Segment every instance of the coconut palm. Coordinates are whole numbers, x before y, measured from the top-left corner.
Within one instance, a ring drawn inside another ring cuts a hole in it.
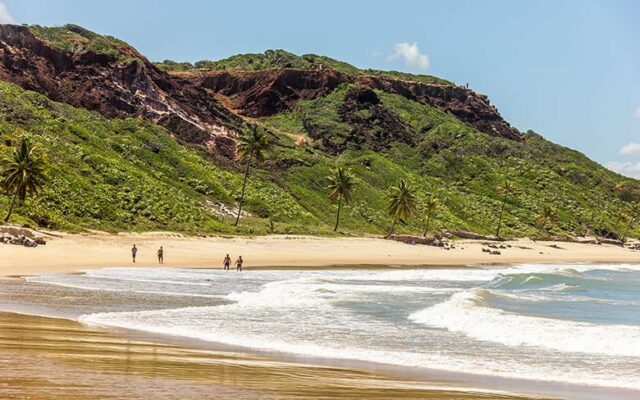
[[[412,187],[403,179],[401,179],[397,186],[392,187],[389,197],[387,209],[388,209],[388,214],[392,217],[393,221],[392,225],[386,237],[390,236],[394,233],[395,227],[398,221],[407,219],[415,212],[416,204],[416,198]]]
[[[252,161],[254,160],[258,163],[262,163],[264,161],[266,153],[272,149],[272,143],[268,134],[260,129],[254,125],[251,132],[240,137],[239,140],[238,149],[239,159],[246,162],[243,184],[238,208],[237,217],[234,226],[238,226],[244,200],[246,185],[250,170]]]
[[[498,194],[503,196],[502,201],[501,210],[499,215],[499,219],[496,232],[496,236],[499,237],[501,226],[502,221],[505,207],[508,196],[513,190],[513,185],[509,181],[505,181],[504,185],[497,189]]]
[[[46,181],[45,170],[45,164],[42,158],[36,154],[36,150],[26,138],[23,138],[11,157],[3,160],[4,166],[2,173],[2,189],[11,196],[11,201],[9,211],[5,218],[5,222],[9,221],[15,206],[16,202],[24,203],[28,195],[36,195]]]
[[[347,205],[351,203],[352,198],[351,195],[355,185],[355,178],[351,172],[351,171],[342,167],[337,167],[327,178],[329,182],[327,188],[330,192],[329,197],[332,202],[338,204],[336,220],[334,231],[337,231],[339,225],[341,208],[343,202]]]
[[[430,221],[432,214],[436,211],[438,207],[438,203],[436,199],[432,196],[425,201],[425,202],[423,206],[425,211],[427,212],[427,217],[425,230],[423,236],[424,237],[426,237],[427,233],[428,233]]]
[[[552,207],[548,205],[544,205],[540,212],[536,216],[536,225],[540,230],[544,228],[549,223],[554,223],[557,219],[557,213]]]

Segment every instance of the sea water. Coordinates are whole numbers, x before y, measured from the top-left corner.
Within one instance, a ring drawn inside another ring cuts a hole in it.
[[[497,377],[640,390],[640,265],[520,265],[512,267],[478,268],[329,270],[254,270],[242,272],[199,269],[165,269],[115,268],[87,271],[82,274],[45,274],[28,278],[27,289],[33,307],[61,311],[86,324],[133,329],[260,350],[320,358],[340,359]],[[36,305],[33,298],[49,299]]]

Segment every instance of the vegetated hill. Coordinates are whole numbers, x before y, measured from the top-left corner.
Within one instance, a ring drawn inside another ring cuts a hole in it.
[[[230,138],[243,128],[243,121],[218,103],[200,87],[192,87],[187,82],[163,72],[126,43],[114,38],[99,35],[74,25],[52,28],[33,26],[0,25],[0,79],[15,83],[25,88],[43,93],[53,100],[96,111],[109,118],[123,118],[137,116],[166,127],[183,141],[206,145],[212,152],[229,157],[235,152],[234,141]]]
[[[388,188],[404,177],[415,187],[420,203],[433,194],[442,205],[432,221],[433,230],[463,229],[487,233],[494,233],[502,197],[495,190],[509,179],[516,190],[508,198],[502,235],[518,236],[536,233],[535,216],[547,204],[558,210],[558,221],[548,225],[552,234],[569,234],[621,232],[626,228],[618,214],[640,199],[639,182],[613,173],[575,151],[551,143],[534,133],[520,133],[504,121],[485,96],[455,85],[429,82],[407,76],[401,78],[328,66],[318,68],[306,66],[215,70],[200,68],[170,75],[156,68],[132,50],[113,52],[122,42],[83,31],[69,26],[44,34],[32,27],[40,46],[15,40],[15,32],[29,39],[21,29],[0,31],[0,50],[4,51],[0,77],[43,94],[30,92],[8,83],[0,84],[0,155],[8,154],[20,135],[29,136],[49,158],[53,179],[42,196],[15,211],[19,222],[63,229],[149,230],[166,229],[194,232],[270,232],[331,233],[336,209],[328,200],[325,176],[338,164],[352,168],[358,184],[351,205],[344,209],[340,230],[356,234],[385,232],[390,223],[385,210]],[[217,136],[227,138],[229,151],[223,157],[205,141],[192,140],[173,125],[157,126],[164,121],[146,109],[151,103],[137,103],[130,112],[112,113],[87,101],[73,83],[89,81],[88,88],[104,88],[103,98],[125,98],[132,86],[115,89],[123,83],[116,71],[132,63],[123,54],[135,54],[152,83],[162,90],[162,99],[180,99],[181,110],[199,110],[184,117],[206,119],[230,128]],[[233,217],[224,214],[238,199],[241,181],[241,164],[233,160],[234,136],[253,122],[270,131],[276,144],[275,151],[249,180],[247,210],[252,216],[244,218],[238,231],[230,225]],[[62,72],[66,78],[52,92],[33,75],[67,58],[74,60],[73,67]],[[426,217],[422,212],[399,226],[401,232],[420,234]],[[94,54],[111,53],[107,63],[96,70]],[[17,63],[37,63],[39,68],[9,68]],[[102,115],[52,101],[51,99],[98,111]],[[0,212],[6,211],[9,199],[0,196]],[[88,73],[101,72],[99,86]],[[36,52],[44,44],[47,51]],[[83,45],[70,44],[78,39]]]
[[[329,57],[312,54],[307,54],[299,56],[281,49],[268,50],[263,53],[239,54],[219,61],[203,60],[194,63],[165,60],[155,64],[160,68],[169,72],[206,71],[220,70],[231,71],[258,71],[280,69],[324,70],[328,69],[343,73],[380,76],[402,80],[417,81],[427,83],[451,85],[449,81],[430,75],[419,75],[393,71],[382,71],[370,69],[360,69],[348,63],[336,60]]]

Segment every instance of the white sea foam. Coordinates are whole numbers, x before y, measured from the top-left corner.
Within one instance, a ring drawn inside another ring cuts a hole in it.
[[[79,318],[83,323],[134,329],[262,350],[297,354],[306,356],[335,358],[517,378],[640,389],[640,367],[636,361],[640,351],[640,327],[628,325],[603,325],[559,319],[537,315],[548,303],[555,307],[553,316],[571,311],[568,301],[588,310],[600,301],[607,307],[617,307],[623,301],[632,301],[633,297],[597,298],[587,290],[570,286],[610,276],[619,280],[620,276],[606,271],[638,271],[638,266],[600,265],[566,265],[560,264],[486,268],[391,270],[253,271],[242,274],[211,270],[189,270],[113,269],[88,271],[85,276],[58,276],[42,279],[58,285],[78,285],[88,289],[124,288],[128,291],[163,293],[170,290],[178,295],[219,297],[231,302],[216,306],[179,308],[171,298],[166,301],[166,309],[87,314]]]
[[[449,300],[410,315],[409,319],[417,323],[463,333],[475,339],[494,342],[509,346],[535,346],[565,352],[572,352],[620,356],[640,357],[640,327],[627,325],[600,325],[555,319],[519,315],[488,306],[485,299],[489,292],[485,289],[472,289],[452,295]]]

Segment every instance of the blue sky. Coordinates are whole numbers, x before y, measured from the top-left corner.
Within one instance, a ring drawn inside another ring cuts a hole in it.
[[[506,119],[521,130],[533,129],[552,141],[581,151],[601,163],[630,175],[640,177],[640,25],[640,1],[629,0],[427,1],[343,1],[324,0],[320,2],[288,1],[209,1],[115,0],[105,1],[73,0],[4,0],[5,9],[0,8],[0,20],[11,19],[17,23],[52,25],[75,23],[97,32],[116,36],[128,42],[152,60],[196,61],[202,59],[217,59],[240,53],[261,52],[270,48],[281,48],[298,54],[316,53],[346,61],[363,68],[391,69],[437,75],[487,94]]]

